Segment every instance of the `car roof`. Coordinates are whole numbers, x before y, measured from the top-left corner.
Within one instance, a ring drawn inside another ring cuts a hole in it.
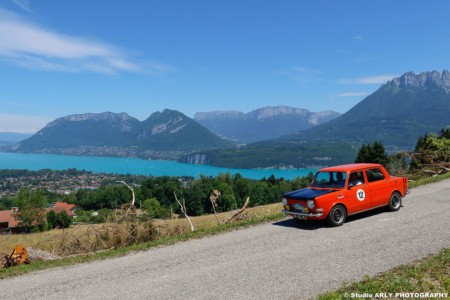
[[[320,171],[330,172],[331,171],[336,172],[338,171],[343,172],[347,172],[351,171],[377,167],[381,167],[383,166],[379,164],[369,163],[356,163],[354,164],[348,164],[335,166],[331,167],[327,167],[319,170]]]

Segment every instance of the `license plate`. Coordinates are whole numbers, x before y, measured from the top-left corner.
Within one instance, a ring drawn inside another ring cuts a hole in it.
[[[292,207],[296,210],[302,212],[304,212],[304,207],[298,204],[296,204]]]

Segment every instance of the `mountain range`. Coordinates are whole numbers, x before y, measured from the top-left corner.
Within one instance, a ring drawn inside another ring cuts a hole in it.
[[[212,132],[221,137],[240,143],[251,143],[266,140],[273,139],[321,124],[340,116],[340,113],[329,110],[315,113],[305,109],[296,108],[284,106],[269,106],[254,110],[245,114],[239,111],[228,111],[200,112],[195,114],[194,119]]]
[[[142,122],[124,113],[92,113],[72,115],[57,119],[47,125],[33,136],[17,143],[12,149],[17,152],[57,153],[71,155],[121,156],[126,157],[138,157],[154,159],[177,159],[191,152],[233,148],[235,144],[232,140],[242,143],[250,140],[240,137],[245,136],[250,137],[248,133],[239,135],[238,130],[245,133],[250,127],[255,136],[254,141],[278,137],[284,134],[296,132],[298,129],[311,127],[315,123],[319,123],[339,115],[335,112],[329,111],[318,113],[312,113],[306,110],[282,106],[277,107],[267,107],[256,110],[248,114],[224,112],[196,113],[197,118],[202,120],[215,129],[224,132],[220,137],[210,131],[207,127],[177,111],[167,109],[161,112],[156,112]],[[228,127],[235,130],[226,132]],[[236,114],[242,116],[235,119]],[[214,123],[214,115],[218,121]]]
[[[114,113],[108,112],[96,114],[91,113],[85,114],[72,115],[57,119],[46,126],[31,137],[18,143],[13,147],[13,151],[20,152],[58,153],[74,155],[102,155],[133,157],[138,157],[158,159],[175,159],[181,154],[196,151],[233,147],[232,143],[218,137],[190,118],[177,111],[167,109],[161,112],[155,112],[142,122],[124,113]]]
[[[177,111],[167,109],[161,112],[156,112],[144,121],[140,121],[124,113],[81,114],[62,117],[50,123],[31,137],[14,145],[12,151],[23,152],[56,153],[75,155],[104,155],[178,160],[183,162],[209,164],[218,166],[251,168],[260,167],[297,167],[329,165],[352,162],[362,143],[382,142],[387,149],[407,149],[413,147],[419,137],[437,131],[450,125],[450,72],[445,70],[441,73],[436,71],[417,74],[409,72],[386,83],[343,115],[330,111],[312,113],[307,110],[282,106],[261,108],[246,114],[236,111],[209,112],[197,113],[194,120]]]

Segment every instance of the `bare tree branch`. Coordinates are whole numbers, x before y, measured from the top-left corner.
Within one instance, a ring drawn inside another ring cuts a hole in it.
[[[175,200],[177,201],[181,208],[181,210],[188,220],[190,224],[192,233],[195,230],[194,226],[190,218],[187,214],[186,209],[185,200],[183,197],[183,203],[180,202],[177,197],[176,192],[174,192]]]
[[[239,215],[246,209],[249,204],[250,200],[248,196],[244,204],[241,209],[240,209],[231,215],[227,220],[226,222],[225,220],[225,224],[228,224],[230,222]]]
[[[115,182],[121,183],[125,185],[131,190],[132,194],[132,201],[131,205],[134,206],[135,200],[135,196],[134,189],[126,183],[123,181],[117,181]]]

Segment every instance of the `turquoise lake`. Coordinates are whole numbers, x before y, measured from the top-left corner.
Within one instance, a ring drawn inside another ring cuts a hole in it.
[[[223,168],[204,165],[197,165],[187,164],[170,161],[146,160],[131,158],[98,157],[78,156],[71,156],[44,154],[30,154],[0,153],[0,169],[18,169],[39,170],[43,169],[62,170],[72,168],[100,173],[128,174],[137,175],[166,176],[191,176],[197,179],[200,175],[211,176],[216,176],[220,173],[227,173],[234,174],[239,173],[244,177],[252,179],[260,179],[264,177],[269,178],[272,174],[277,178],[293,179],[297,177],[307,176],[309,172],[315,173],[316,169],[291,169],[287,170],[281,169],[237,169]]]

